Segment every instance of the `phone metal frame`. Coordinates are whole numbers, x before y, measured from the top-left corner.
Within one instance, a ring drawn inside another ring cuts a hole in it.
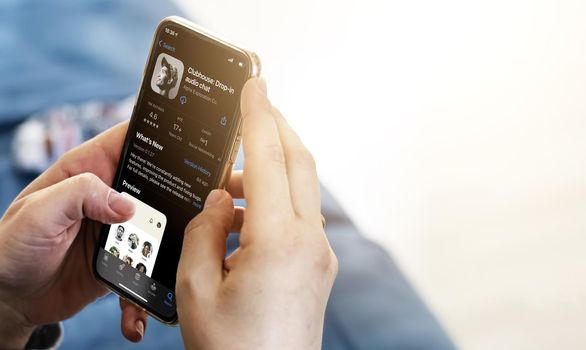
[[[202,27],[183,18],[178,16],[170,16],[162,19],[155,29],[154,33],[138,90],[134,103],[134,106],[131,118],[134,118],[137,103],[143,87],[144,79],[148,73],[147,71],[156,43],[157,36],[163,26],[170,24],[178,25],[205,39],[234,50],[244,55],[248,60],[248,73],[247,80],[253,77],[259,77],[261,70],[261,63],[257,54],[236,45],[207,30]],[[118,295],[120,297],[148,313],[152,317],[165,324],[170,325],[176,325],[178,321],[177,313],[175,313],[175,318],[170,321],[164,320],[149,310],[139,301],[128,293],[117,287],[99,275],[97,271],[98,255],[101,248],[101,244],[103,233],[101,228],[100,236],[97,242],[92,262],[92,272],[95,278],[99,283]],[[216,188],[220,188],[224,189],[229,180],[234,163],[236,154],[240,145],[242,124],[242,114],[241,111],[237,113],[238,122],[236,134],[232,133],[231,145],[223,155],[224,162],[224,166],[219,173],[219,180]],[[122,161],[127,152],[127,146],[130,136],[127,132],[121,154],[120,161]],[[121,174],[120,162],[117,167],[115,180],[116,182]],[[240,106],[239,101],[236,105]]]

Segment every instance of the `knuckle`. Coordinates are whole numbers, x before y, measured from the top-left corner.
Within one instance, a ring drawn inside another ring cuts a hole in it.
[[[176,290],[178,301],[183,300],[193,300],[197,296],[197,292],[198,288],[196,288],[196,283],[194,279],[188,272],[191,269],[185,268],[180,268],[177,276],[176,283]]]
[[[331,256],[328,249],[325,247],[320,247],[317,253],[316,254],[316,264],[323,270],[327,270],[330,268],[331,262]]]
[[[316,163],[314,158],[310,152],[306,149],[302,147],[299,147],[292,152],[293,159],[295,163],[302,167],[313,170],[316,169]]]
[[[68,150],[58,159],[56,164],[59,166],[62,166],[66,164],[70,164],[74,159],[76,150],[78,148],[73,148]]]
[[[330,247],[327,243],[316,245],[316,249],[314,257],[314,264],[317,270],[321,272],[322,275],[329,277],[336,276],[338,269],[338,263],[337,258]]]
[[[82,190],[88,190],[95,186],[99,181],[99,179],[95,174],[87,172],[86,172],[71,178],[74,185],[78,183]]]
[[[179,267],[176,281],[177,291],[178,294],[183,293],[189,293],[192,286],[192,278],[191,280],[190,275],[188,272],[190,269],[187,267],[181,265],[180,263]]]
[[[332,277],[338,276],[337,275],[339,271],[339,262],[337,257],[333,251],[330,251],[330,273]]]
[[[21,214],[22,216],[22,212],[33,205],[34,205],[35,201],[31,201],[31,197],[36,193],[20,198],[14,201],[8,208],[2,218],[2,220],[11,218]]]

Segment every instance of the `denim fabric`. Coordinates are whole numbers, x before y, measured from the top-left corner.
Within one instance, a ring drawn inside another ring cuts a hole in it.
[[[140,0],[54,0],[50,1],[36,0],[0,0],[0,124],[16,120],[41,109],[60,104],[80,102],[90,99],[103,99],[121,98],[136,92],[155,27],[163,17],[180,13],[172,3],[165,1],[147,2]]]
[[[13,198],[33,177],[29,175],[17,174],[12,168],[9,151],[11,132],[16,122],[31,113],[59,104],[80,102],[90,99],[119,99],[135,92],[138,86],[151,36],[158,21],[165,16],[180,13],[172,4],[165,2],[148,2],[137,0],[85,0],[34,1],[30,0],[0,0],[0,125],[0,213],[4,212]],[[322,210],[328,222],[326,232],[339,261],[339,272],[327,307],[323,345],[323,349],[453,349],[452,344],[436,320],[399,270],[387,252],[361,235],[326,189],[322,189],[323,204]],[[64,341],[60,349],[173,349],[183,347],[178,328],[166,326],[150,319],[145,338],[140,344],[131,344],[120,335],[120,312],[117,298],[111,294],[96,301],[72,318],[64,322]],[[237,235],[231,235],[228,243],[230,251],[237,247]]]
[[[326,312],[323,349],[430,349],[441,350],[454,348],[454,346],[428,309],[398,268],[389,254],[381,247],[362,236],[329,192],[322,185],[322,211],[327,221],[326,232],[330,243],[339,260],[339,272],[330,297]]]

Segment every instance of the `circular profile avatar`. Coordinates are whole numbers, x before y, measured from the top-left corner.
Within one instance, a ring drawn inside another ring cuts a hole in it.
[[[136,266],[136,269],[140,272],[144,274],[148,273],[147,272],[146,266],[144,264],[140,263],[139,262]]]
[[[112,246],[109,250],[109,252],[117,258],[119,257],[120,253],[118,249],[114,246]]]
[[[122,241],[125,230],[124,226],[122,225],[118,225],[116,232],[116,237],[115,235],[116,240],[121,241]]]
[[[123,258],[124,263],[125,263],[130,266],[132,266],[133,260],[132,258],[127,255]]]
[[[139,239],[137,234],[135,233],[133,233],[129,235],[128,242],[130,248],[132,249],[136,249],[139,244]]]
[[[143,243],[142,251],[142,255],[146,258],[148,258],[151,256],[152,250],[152,244],[149,242],[147,241]]]
[[[184,68],[183,63],[179,60],[165,53],[161,53],[158,57],[156,62],[151,81],[151,87],[153,91],[170,99],[174,99],[177,95],[179,88],[179,81],[181,80]]]

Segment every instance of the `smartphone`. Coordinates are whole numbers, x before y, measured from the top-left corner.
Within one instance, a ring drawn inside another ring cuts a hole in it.
[[[186,20],[178,17],[169,17],[162,20],[156,29],[112,187],[135,203],[135,215],[127,222],[103,226],[93,260],[94,276],[118,295],[142,308],[155,318],[165,323],[173,324],[177,322],[175,295],[176,274],[186,225],[203,209],[203,205],[211,190],[224,187],[228,181],[241,139],[240,93],[248,78],[260,75],[260,64],[257,55],[208,33]]]

